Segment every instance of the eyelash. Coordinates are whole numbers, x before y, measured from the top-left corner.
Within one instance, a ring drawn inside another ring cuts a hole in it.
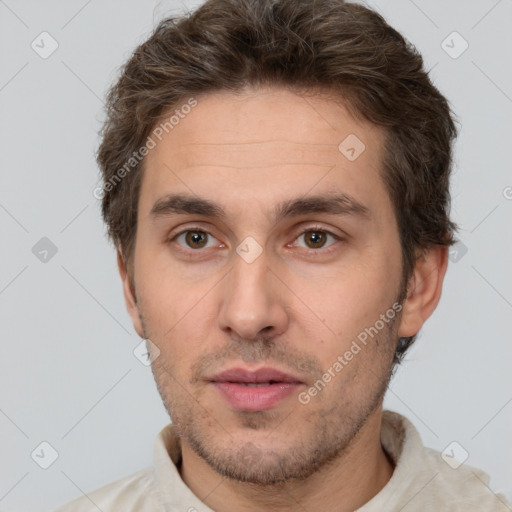
[[[342,242],[343,238],[319,226],[310,226],[310,227],[303,229],[294,236],[294,241],[298,239],[301,236],[309,232],[319,232],[333,237],[335,241]],[[204,229],[196,226],[185,229],[174,235],[169,239],[169,243],[175,242],[178,237],[186,233],[193,232],[198,232],[203,233],[214,238],[213,235]],[[309,248],[310,249],[301,248],[310,253],[321,253],[325,254],[329,253],[332,246],[336,245],[335,242],[324,248],[323,246],[317,249]],[[204,252],[200,249],[193,249],[191,248],[187,249],[183,246],[178,246],[183,250],[188,252],[192,251],[197,253]]]

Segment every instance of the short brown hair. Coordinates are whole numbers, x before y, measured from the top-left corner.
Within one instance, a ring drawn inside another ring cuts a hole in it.
[[[103,179],[102,212],[111,238],[129,263],[133,254],[137,224],[137,210],[144,159],[135,162],[131,171],[125,164],[144,144],[151,131],[166,112],[195,95],[218,91],[242,91],[245,87],[274,85],[304,90],[329,89],[343,98],[353,113],[383,128],[387,140],[383,166],[383,178],[391,198],[398,223],[403,260],[403,284],[407,282],[413,271],[418,254],[434,245],[448,246],[454,243],[455,224],[449,219],[450,198],[449,187],[452,144],[456,131],[448,102],[429,79],[420,54],[376,12],[360,5],[336,0],[209,0],[190,15],[162,20],[149,39],[138,47],[123,67],[120,77],[107,95],[107,116],[101,133],[102,139],[97,156]],[[416,336],[399,339],[396,357],[397,363],[414,340]]]

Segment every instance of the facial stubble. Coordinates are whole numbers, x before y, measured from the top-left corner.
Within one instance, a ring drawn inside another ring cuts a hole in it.
[[[267,338],[250,341],[232,339],[222,351],[201,356],[191,369],[192,377],[188,381],[177,372],[179,362],[165,361],[161,356],[153,362],[152,369],[159,393],[182,442],[186,443],[219,474],[233,480],[266,487],[278,485],[290,480],[303,480],[338,460],[351,446],[369,419],[381,406],[392,372],[394,352],[398,341],[396,326],[401,315],[397,314],[363,350],[372,350],[373,362],[365,356],[356,372],[350,375],[351,382],[338,375],[329,385],[333,390],[324,390],[307,405],[300,404],[298,400],[291,411],[283,412],[278,409],[253,412],[243,411],[231,412],[228,421],[218,415],[204,395],[204,386],[197,388],[201,375],[205,375],[209,368],[219,368],[222,362],[234,361],[276,363],[297,373],[308,376],[309,382],[315,382],[323,373],[320,362],[309,355],[302,355]],[[149,333],[141,311],[141,319],[146,339]],[[351,395],[345,391],[351,384],[356,392]],[[249,439],[250,433],[262,434],[253,441]],[[294,433],[296,438],[290,444],[290,438]]]

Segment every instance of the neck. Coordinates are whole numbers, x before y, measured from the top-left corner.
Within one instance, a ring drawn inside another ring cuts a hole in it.
[[[389,480],[393,472],[393,465],[381,446],[380,435],[382,416],[382,409],[378,408],[368,419],[346,450],[336,459],[305,480],[298,481],[293,480],[277,485],[264,487],[230,480],[218,474],[184,442],[182,446],[182,457],[181,476],[189,488],[208,506],[217,512],[248,512],[264,510],[279,512],[296,511],[298,506],[304,510],[324,509],[339,512],[353,511],[365,504],[383,488]]]

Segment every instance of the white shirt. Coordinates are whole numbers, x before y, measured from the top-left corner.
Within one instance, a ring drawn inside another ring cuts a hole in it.
[[[396,465],[391,478],[382,490],[356,512],[511,512],[512,508],[502,495],[495,495],[488,487],[489,478],[484,472],[464,464],[455,469],[455,460],[450,466],[437,451],[424,447],[418,432],[408,419],[392,411],[384,411],[381,433],[381,444]],[[161,431],[156,440],[154,451],[154,466],[119,480],[86,495],[60,508],[56,512],[119,512],[212,512],[186,485],[181,478],[176,465],[181,459],[180,441],[172,426],[168,425]]]

